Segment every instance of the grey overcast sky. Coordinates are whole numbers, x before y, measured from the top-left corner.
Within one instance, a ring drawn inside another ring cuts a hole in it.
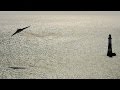
[[[120,11],[0,11],[0,15],[40,15],[38,14],[43,15],[79,15],[83,14],[92,15],[96,14],[94,15],[98,14],[99,16],[99,14],[106,15],[112,15],[112,14],[116,15],[120,15]]]

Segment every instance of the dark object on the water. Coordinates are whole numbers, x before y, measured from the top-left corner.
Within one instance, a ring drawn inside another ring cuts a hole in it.
[[[30,26],[20,29],[17,29],[17,30],[12,36],[18,33],[19,33],[25,29],[29,28]]]
[[[109,34],[108,43],[108,49],[107,56],[112,57],[112,56],[116,56],[116,54],[114,53],[112,53],[112,41],[111,34]]]
[[[8,68],[17,69],[26,69],[23,67],[10,67]]]
[[[116,53],[112,53],[112,56],[116,56]]]

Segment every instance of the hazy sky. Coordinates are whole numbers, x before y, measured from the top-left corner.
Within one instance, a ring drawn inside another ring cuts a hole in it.
[[[116,15],[120,15],[120,11],[0,11],[0,15],[15,15],[13,14],[18,15],[22,15],[20,14],[25,15],[31,15],[36,14],[34,15],[38,14],[42,15],[40,14],[45,15],[75,15],[88,14],[96,14],[94,15],[98,14],[109,15],[115,14]]]

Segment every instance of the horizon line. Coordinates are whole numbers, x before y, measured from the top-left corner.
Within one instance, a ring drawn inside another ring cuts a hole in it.
[[[119,16],[120,12],[120,11],[0,11],[0,15],[100,15],[98,14],[102,15],[100,14],[105,15],[114,15],[112,14],[117,15],[118,14]]]

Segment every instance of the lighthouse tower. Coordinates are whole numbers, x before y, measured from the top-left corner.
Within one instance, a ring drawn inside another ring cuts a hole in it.
[[[112,57],[112,39],[110,34],[109,33],[108,42],[108,49],[107,56]]]
[[[116,54],[114,53],[112,53],[112,39],[111,34],[109,34],[108,41],[108,47],[107,56],[112,57],[112,56],[116,56]]]

